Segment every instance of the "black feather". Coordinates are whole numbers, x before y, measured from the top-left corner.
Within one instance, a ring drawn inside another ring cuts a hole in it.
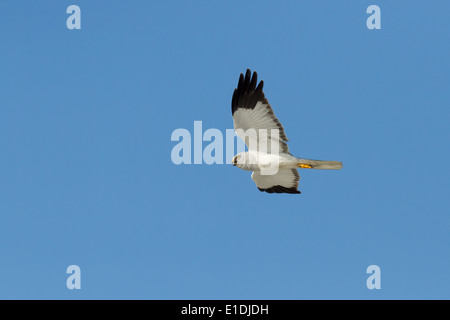
[[[244,76],[241,72],[239,79],[238,85],[233,94],[232,99],[232,115],[238,108],[250,109],[254,109],[258,101],[268,104],[268,102],[264,95],[263,90],[263,81],[258,82],[260,83],[256,87],[257,81],[257,73],[253,71],[253,76],[248,68]]]

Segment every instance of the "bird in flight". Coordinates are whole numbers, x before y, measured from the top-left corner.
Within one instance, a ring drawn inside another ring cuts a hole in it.
[[[289,151],[287,144],[288,140],[283,127],[275,115],[263,92],[263,80],[257,86],[257,73],[247,69],[245,76],[241,73],[238,84],[232,96],[232,114],[236,133],[246,143],[248,151],[239,153],[232,158],[232,165],[247,171],[253,171],[251,177],[260,191],[270,193],[281,193],[300,194],[298,188],[300,177],[297,169],[301,168],[308,169],[342,169],[342,162],[336,161],[327,161],[306,159],[293,156]]]

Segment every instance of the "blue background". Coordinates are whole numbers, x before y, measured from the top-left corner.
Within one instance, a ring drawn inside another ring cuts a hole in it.
[[[450,47],[449,1],[191,1],[0,1],[0,298],[55,299],[450,299],[449,166]],[[265,81],[265,93],[287,132],[291,153],[308,158],[343,161],[345,167],[339,171],[301,170],[300,195],[272,195],[259,192],[247,172],[228,165],[174,165],[171,160],[173,129],[185,128],[192,132],[195,119],[203,121],[203,128],[233,129],[230,102],[239,74],[250,67]],[[373,3],[381,6],[381,30],[366,29],[366,8]],[[73,263],[81,267],[81,290],[66,289],[66,268]],[[366,289],[366,268],[373,263],[381,268],[381,290]],[[67,9],[72,3],[81,6],[81,30],[66,29]]]

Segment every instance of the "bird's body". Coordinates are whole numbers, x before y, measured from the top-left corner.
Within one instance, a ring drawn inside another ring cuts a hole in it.
[[[275,115],[262,90],[263,86],[263,80],[256,87],[257,77],[256,71],[251,77],[251,73],[248,69],[245,76],[241,73],[238,85],[234,92],[232,100],[232,113],[236,132],[245,142],[249,150],[238,154],[232,159],[233,165],[247,171],[253,171],[252,178],[259,190],[271,193],[299,193],[298,188],[299,175],[297,169],[301,168],[320,169],[342,169],[342,163],[337,161],[326,161],[306,159],[296,157],[291,154],[287,145],[287,139],[283,127]]]
[[[288,153],[273,154],[260,152],[252,150],[247,152],[243,152],[237,155],[232,159],[240,159],[235,164],[237,167],[247,171],[262,171],[274,164],[278,164],[278,170],[291,169],[307,168],[312,169],[342,169],[342,163],[338,161],[329,161],[306,159],[296,157]]]

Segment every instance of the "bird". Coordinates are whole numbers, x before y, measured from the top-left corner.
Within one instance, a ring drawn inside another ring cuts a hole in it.
[[[264,81],[260,81],[257,86],[257,71],[252,72],[247,68],[245,75],[240,74],[238,84],[233,93],[232,97],[231,106],[235,132],[245,142],[248,151],[236,154],[232,159],[232,165],[247,171],[252,171],[251,177],[259,191],[274,194],[284,193],[291,194],[301,194],[298,189],[300,177],[297,169],[322,169],[337,170],[343,167],[342,161],[329,161],[306,159],[293,156],[290,152],[287,144],[288,140],[284,128],[276,116],[263,91]]]

